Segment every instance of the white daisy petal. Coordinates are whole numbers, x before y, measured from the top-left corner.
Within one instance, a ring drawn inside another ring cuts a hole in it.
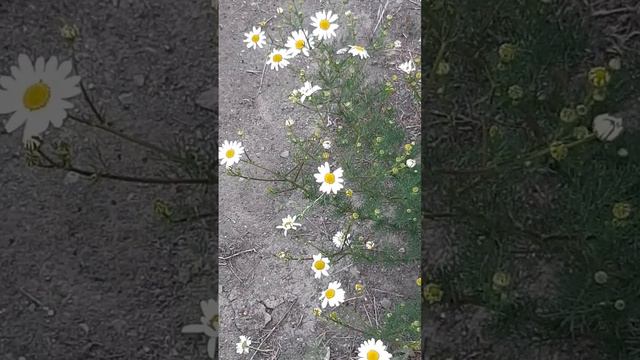
[[[60,64],[60,66],[58,70],[58,74],[64,78],[68,76],[71,73],[72,69],[72,62],[69,60],[67,60]]]
[[[189,324],[191,325],[187,325],[182,328],[182,333],[204,333],[205,331],[205,326],[202,324]]]
[[[18,110],[20,106],[19,105],[16,98],[13,93],[5,90],[0,90],[0,114],[5,114],[12,113]]]
[[[64,120],[67,116],[67,114],[65,110],[61,107],[54,108],[52,107],[49,114],[48,113],[49,119],[49,120],[53,126],[57,127],[58,128],[62,126]]]
[[[210,358],[214,358],[217,347],[217,338],[215,337],[210,337],[207,346],[207,351],[208,355]]]
[[[43,57],[38,57],[35,63],[34,69],[36,74],[39,76],[41,76],[45,71],[45,61]]]
[[[16,84],[16,80],[12,77],[6,76],[0,76],[0,86],[7,90],[11,90],[15,88],[17,83]]]
[[[46,112],[38,111],[30,114],[25,124],[23,135],[23,141],[27,141],[33,137],[41,135],[47,129],[49,121],[48,119],[48,115]]]
[[[22,74],[21,70],[16,66],[11,66],[11,68],[10,68],[12,76],[16,79],[20,78]]]
[[[18,58],[18,64],[21,72],[24,73],[32,73],[34,72],[34,68],[32,63],[28,56],[25,54],[20,54]]]
[[[14,131],[21,126],[27,121],[27,115],[25,111],[23,110],[17,110],[10,118],[8,121],[5,125],[5,130],[10,133]]]
[[[46,64],[45,68],[45,72],[47,73],[51,73],[57,71],[58,69],[58,60],[56,56],[51,56],[53,57],[50,57]]]

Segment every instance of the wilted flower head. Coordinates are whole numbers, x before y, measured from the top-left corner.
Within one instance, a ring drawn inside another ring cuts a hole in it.
[[[412,72],[416,70],[416,66],[413,60],[411,59],[406,62],[403,63],[398,66],[398,69],[406,73],[406,74],[410,74]]]
[[[608,276],[606,272],[601,270],[599,271],[597,271],[594,275],[594,279],[596,283],[601,284],[605,284],[608,280]]]
[[[500,46],[498,50],[499,56],[501,61],[505,63],[508,63],[514,60],[516,53],[517,48],[512,44],[510,43],[505,43]]]
[[[558,141],[551,143],[549,150],[551,157],[558,161],[560,161],[567,157],[568,153],[568,147],[563,143]]]
[[[560,113],[560,120],[566,123],[571,123],[577,120],[577,111],[572,108],[566,107],[562,109]]]
[[[280,225],[276,226],[276,228],[285,230],[284,231],[284,236],[286,236],[288,230],[297,230],[297,227],[301,226],[301,224],[295,222],[297,217],[297,215],[296,215],[292,217],[290,215],[286,215],[288,216],[282,219],[282,225]]]
[[[612,209],[612,213],[615,218],[621,220],[628,218],[630,216],[632,208],[631,204],[626,202],[617,202],[619,203],[615,203]]]
[[[595,67],[589,70],[588,76],[590,83],[595,87],[599,88],[604,87],[609,83],[610,79],[610,75],[608,71],[605,67]]]

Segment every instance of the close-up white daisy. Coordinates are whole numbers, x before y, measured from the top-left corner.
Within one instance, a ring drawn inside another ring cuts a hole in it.
[[[411,59],[408,61],[403,63],[398,66],[398,69],[406,73],[407,74],[409,74],[416,70],[416,66],[412,59]]]
[[[283,68],[289,65],[289,61],[290,55],[286,49],[274,49],[269,55],[267,62],[272,70],[276,70],[277,71],[281,68]]]
[[[339,231],[333,236],[332,241],[336,247],[341,248],[345,245],[349,245],[350,234],[345,234],[341,231]]]
[[[355,57],[355,56],[359,56],[362,60],[363,59],[369,58],[369,55],[367,51],[364,47],[356,45],[349,45],[349,49],[348,53]]]
[[[246,43],[247,48],[251,48],[256,49],[258,47],[262,48],[266,43],[266,39],[265,32],[259,27],[253,27],[252,31],[244,34],[246,38],[242,41]]]
[[[13,114],[5,124],[6,131],[10,133],[24,124],[23,137],[23,142],[28,142],[31,138],[39,135],[46,131],[50,123],[57,127],[61,127],[63,122],[67,115],[67,109],[74,107],[71,103],[65,100],[80,94],[81,90],[79,86],[80,76],[70,76],[72,69],[72,64],[70,60],[63,62],[59,65],[57,57],[50,57],[46,64],[43,57],[37,58],[34,65],[26,54],[20,54],[18,58],[18,67],[11,66],[11,76],[0,76],[0,114]]]
[[[329,264],[330,260],[326,257],[322,257],[322,254],[316,254],[318,255],[313,255],[313,259],[312,268],[314,272],[314,277],[317,279],[321,278],[322,275],[327,276],[329,276],[328,270],[329,268]]]
[[[228,168],[240,161],[240,156],[244,153],[244,149],[240,141],[231,141],[225,140],[223,144],[219,148],[219,156],[220,164],[224,165]]]
[[[334,22],[338,19],[337,14],[332,14],[332,10],[327,12],[324,10],[318,13],[311,17],[311,25],[315,27],[312,34],[320,40],[328,40],[336,36],[335,30],[340,26]]]
[[[301,53],[305,55],[305,56],[309,56],[309,50],[314,48],[315,42],[313,37],[309,35],[306,31],[301,29],[297,31],[293,31],[289,37],[285,45],[288,49],[291,56],[295,56]]]
[[[373,338],[362,343],[358,349],[358,360],[388,360],[392,358],[392,355],[386,350],[387,348],[381,340],[377,340]]]
[[[604,113],[596,116],[593,120],[593,131],[598,139],[605,141],[611,141],[618,137],[622,133],[623,129],[623,119],[609,115],[608,113]]]
[[[304,84],[304,86],[299,89],[298,90],[301,95],[300,100],[302,104],[306,98],[311,96],[314,93],[322,89],[321,88],[321,87],[317,85],[312,86],[310,82],[306,81]]]
[[[295,222],[297,217],[297,215],[296,215],[292,217],[290,215],[286,215],[288,216],[282,219],[282,225],[276,226],[276,228],[285,230],[284,231],[284,236],[286,237],[288,229],[289,230],[297,230],[297,227],[301,226],[301,224]]]
[[[192,324],[184,326],[182,330],[183,333],[189,333],[193,334],[198,333],[203,333],[209,337],[209,340],[207,346],[207,350],[209,357],[214,358],[217,345],[217,335],[219,328],[219,317],[218,304],[215,300],[211,299],[207,301],[202,300],[200,304],[203,315],[200,324]]]
[[[329,194],[332,192],[335,194],[345,186],[343,184],[344,180],[342,179],[343,173],[342,168],[338,168],[332,173],[328,162],[324,162],[326,163],[317,168],[320,173],[314,174],[316,181],[321,184],[321,185],[319,190],[324,193]]]
[[[240,341],[236,344],[236,352],[239,354],[245,354],[249,353],[250,347],[250,346],[252,342],[249,338],[243,335],[239,336]]]
[[[331,307],[337,306],[345,301],[345,291],[339,287],[341,287],[340,282],[334,281],[329,284],[327,289],[323,291],[320,300],[322,300],[322,305],[321,303],[322,308],[326,308],[327,304]]]

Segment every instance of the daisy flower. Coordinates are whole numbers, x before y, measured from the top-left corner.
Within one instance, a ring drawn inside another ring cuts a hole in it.
[[[394,40],[394,48],[399,48],[403,45],[402,44],[400,40],[396,40],[395,42]]]
[[[341,231],[339,231],[333,236],[332,241],[336,247],[341,248],[345,245],[349,243],[350,234],[345,234]]]
[[[410,74],[412,72],[416,70],[416,68],[415,64],[412,59],[408,61],[399,65],[398,68],[400,70],[406,73],[406,74]]]
[[[215,300],[211,299],[207,301],[201,301],[200,305],[203,315],[200,324],[193,324],[184,326],[182,330],[183,333],[203,333],[209,337],[207,348],[208,355],[212,358],[214,357],[217,346],[217,332],[219,329],[219,319],[218,304]]]
[[[314,85],[312,87],[311,82],[307,81],[303,84],[305,85],[299,89],[298,90],[298,91],[301,95],[300,102],[303,103],[306,98],[311,96],[314,93],[322,89],[321,88],[320,86]]]
[[[244,149],[240,141],[234,141],[230,142],[226,139],[223,144],[219,148],[219,156],[220,164],[224,165],[228,168],[240,161],[240,156],[244,153]]]
[[[344,302],[345,298],[345,291],[339,287],[341,286],[340,282],[336,282],[334,281],[329,284],[327,289],[323,291],[320,300],[322,300],[322,305],[321,303],[322,308],[326,308],[327,304],[331,307],[335,307]]]
[[[252,342],[249,338],[243,335],[239,336],[240,340],[236,345],[236,352],[239,354],[245,354],[249,353],[250,346]]]
[[[312,33],[314,36],[321,40],[327,39],[328,40],[333,37],[337,37],[336,36],[335,30],[340,26],[334,23],[338,18],[337,14],[332,14],[332,11],[325,12],[324,9],[322,12],[318,12],[313,16],[311,18],[311,25],[315,27]]]
[[[284,231],[284,236],[286,236],[288,230],[297,230],[297,227],[302,225],[300,223],[296,223],[295,221],[297,217],[297,215],[292,217],[289,215],[288,216],[282,219],[282,225],[276,226],[276,228],[285,230]]]
[[[247,48],[251,48],[256,49],[258,47],[262,48],[266,43],[266,39],[265,32],[259,27],[253,27],[252,31],[244,34],[246,38],[242,41],[246,43]]]
[[[593,131],[598,139],[605,141],[611,141],[618,137],[623,130],[623,124],[622,126],[623,119],[612,116],[607,113],[596,116],[593,120]]]
[[[318,255],[313,255],[313,261],[312,268],[314,272],[314,277],[317,279],[321,278],[322,275],[327,276],[329,276],[328,269],[329,269],[329,265],[330,260],[326,257],[322,257],[322,254],[316,254]]]
[[[416,160],[412,159],[407,159],[406,161],[406,165],[408,168],[412,168],[416,166]]]
[[[313,37],[309,36],[306,31],[302,29],[298,31],[293,31],[289,37],[287,42],[285,45],[288,49],[291,56],[295,56],[302,53],[306,56],[309,56],[309,50],[312,49],[315,44]]]
[[[392,358],[392,355],[386,351],[386,347],[381,340],[375,340],[373,338],[362,343],[358,349],[358,360],[388,360]]]
[[[272,70],[278,70],[287,66],[289,63],[288,59],[290,58],[290,54],[288,53],[286,49],[274,49],[270,54],[267,62],[270,66]]]
[[[46,131],[50,123],[57,127],[61,127],[63,122],[67,115],[66,110],[72,108],[72,104],[64,99],[78,95],[81,91],[77,85],[81,81],[79,76],[69,76],[72,70],[72,64],[70,60],[60,63],[56,57],[50,57],[46,64],[43,57],[38,57],[34,65],[26,54],[21,54],[18,58],[18,67],[11,66],[11,76],[0,76],[0,114],[13,114],[5,125],[6,131],[10,133],[24,124],[23,137],[23,142],[28,142],[31,138],[39,135]]]
[[[363,59],[369,58],[369,55],[365,48],[361,46],[355,45],[349,45],[350,49],[349,49],[348,53],[355,57],[355,56],[359,56],[362,60]]]
[[[335,194],[341,189],[343,188],[343,180],[342,178],[343,172],[342,168],[338,168],[333,172],[331,172],[329,164],[326,162],[318,168],[319,173],[314,174],[316,181],[321,184],[319,191],[328,194],[332,192]]]
[[[331,148],[331,144],[332,145],[330,140],[325,140],[324,142],[323,140],[322,146],[324,149],[329,150]]]

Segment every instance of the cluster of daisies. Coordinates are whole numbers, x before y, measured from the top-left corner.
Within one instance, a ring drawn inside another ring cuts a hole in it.
[[[322,196],[331,194],[335,195],[344,188],[343,169],[339,167],[332,170],[331,165],[327,161],[318,167],[318,173],[314,174],[317,183]],[[219,156],[220,164],[228,168],[240,162],[241,155],[245,152],[241,142],[225,140],[219,148]],[[341,283],[333,280],[320,294],[321,308],[332,307],[337,307],[345,301],[345,290],[341,288]],[[387,360],[391,358],[391,354],[386,351],[386,346],[379,340],[371,339],[362,343],[359,349],[359,359],[374,359]],[[313,256],[312,268],[315,279],[320,279],[324,276],[329,278],[330,260],[320,253]],[[283,230],[285,237],[288,231],[296,230],[302,225],[298,222],[298,215],[287,215],[276,228]],[[332,238],[333,244],[340,249],[349,244],[350,235],[339,230]],[[236,352],[240,354],[249,353],[251,339],[245,336],[241,336],[239,341],[236,345]],[[324,142],[323,147],[330,147],[330,142]]]
[[[310,56],[317,43],[324,41],[329,41],[337,36],[336,31],[340,26],[336,23],[339,16],[331,11],[322,10],[311,17],[311,25],[314,29],[310,32],[305,29],[297,29],[291,32],[283,48],[273,48],[268,56],[267,63],[271,69],[276,71],[289,65],[291,59],[299,55]],[[314,177],[319,186],[318,190],[322,196],[335,195],[344,188],[343,168],[333,166],[326,162],[318,167]],[[381,340],[371,339],[362,343],[358,350],[358,359],[369,360],[373,359],[382,360],[389,360],[392,357]],[[321,308],[336,307],[345,302],[345,292],[339,281],[331,281],[321,292],[319,298]],[[220,164],[228,168],[239,162],[244,149],[240,142],[225,140],[219,149],[219,156]],[[264,30],[260,27],[253,27],[252,31],[245,33],[244,42],[249,49],[262,49],[267,43],[267,37]],[[312,256],[311,268],[316,279],[330,276],[330,259],[320,253]],[[306,80],[302,87],[293,91],[290,98],[296,102],[302,103],[322,88]],[[287,215],[276,228],[282,230],[285,237],[302,226],[303,210],[302,214],[292,215]],[[366,48],[360,45],[349,45],[336,51],[338,55],[347,53],[362,59],[370,58]],[[342,231],[337,231],[331,242],[339,249],[350,245],[350,239],[351,235]],[[250,338],[242,335],[235,348],[238,354],[248,353],[251,342]],[[399,70],[408,74],[416,70],[416,66],[412,59],[398,66]],[[325,149],[331,148],[331,141],[326,141],[322,144]],[[373,249],[373,243],[367,241],[367,249]],[[322,310],[316,307],[313,313],[320,314]],[[291,121],[287,126],[294,125]],[[349,197],[350,189],[346,191]]]
[[[315,47],[317,41],[328,41],[337,36],[336,31],[340,26],[336,23],[339,16],[331,11],[323,10],[310,17],[311,25],[314,29],[311,33],[304,29],[295,30],[291,32],[283,48],[273,48],[268,56],[267,63],[271,69],[276,71],[289,65],[289,60],[301,54],[308,57],[310,53]],[[264,30],[260,27],[253,27],[251,31],[244,34],[245,38],[243,41],[248,48],[256,50],[264,47],[267,43],[267,38]],[[339,50],[338,54],[347,53],[365,59],[369,57],[367,50],[362,45],[349,45],[348,47]]]

